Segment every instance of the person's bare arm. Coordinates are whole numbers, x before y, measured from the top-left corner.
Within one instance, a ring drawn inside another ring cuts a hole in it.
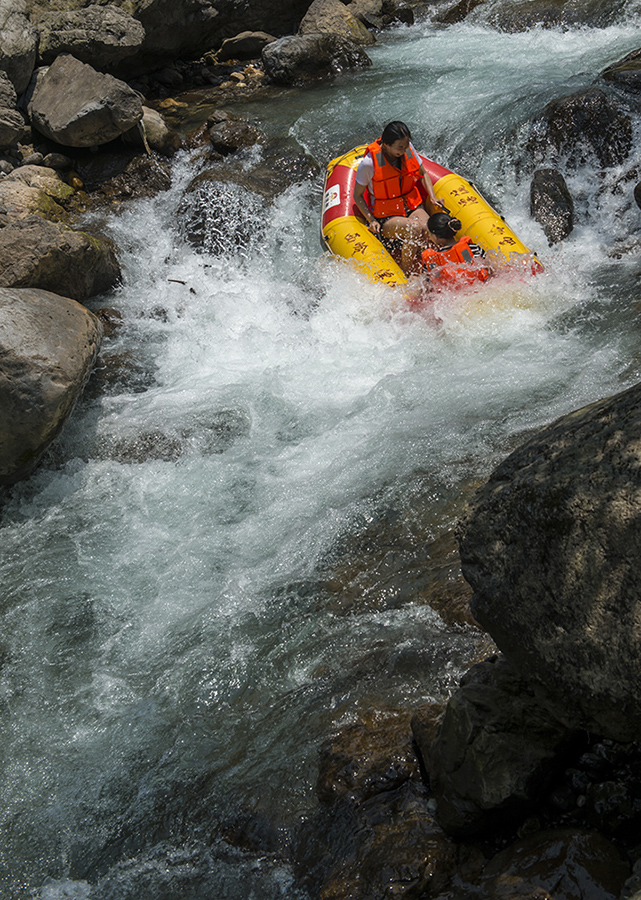
[[[369,230],[376,234],[380,233],[380,224],[377,219],[374,218],[365,201],[364,194],[366,186],[355,182],[353,195],[355,204],[364,217],[368,224]]]

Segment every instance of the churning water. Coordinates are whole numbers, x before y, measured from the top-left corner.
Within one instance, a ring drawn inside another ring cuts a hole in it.
[[[526,122],[554,97],[590,85],[601,69],[641,44],[639,18],[630,6],[617,27],[500,34],[479,21],[441,29],[426,24],[397,28],[378,39],[370,70],[248,109],[271,134],[291,136],[320,163],[379,134],[382,123],[399,117],[409,123],[418,149],[474,180],[546,266],[543,276],[513,285],[494,281],[470,298],[441,297],[431,312],[409,310],[392,291],[363,282],[348,266],[321,254],[318,230],[322,178],[292,187],[271,206],[251,210],[262,237],[229,259],[194,252],[182,239],[176,210],[198,163],[183,155],[176,163],[169,193],[134,205],[110,224],[122,254],[126,282],[116,296],[99,301],[122,310],[126,325],[103,349],[111,375],[101,392],[90,386],[54,453],[29,481],[16,487],[1,511],[2,636],[0,642],[2,898],[299,898],[274,849],[313,805],[318,746],[332,730],[368,709],[407,707],[447,695],[478,650],[478,635],[446,624],[421,597],[448,572],[452,555],[434,550],[450,531],[466,494],[526,433],[563,413],[624,388],[639,379],[639,251],[619,252],[634,244],[641,222],[623,167],[602,174],[590,162],[565,173],[577,205],[577,225],[569,240],[551,249],[528,212],[531,171],[525,151]],[[239,847],[229,836],[244,820],[258,836]]]

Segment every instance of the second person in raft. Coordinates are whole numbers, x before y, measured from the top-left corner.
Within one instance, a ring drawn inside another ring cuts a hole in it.
[[[404,122],[394,121],[386,126],[380,138],[369,145],[366,154],[359,164],[354,189],[354,202],[368,223],[370,231],[383,238],[401,241],[401,267],[406,274],[412,274],[417,269],[419,248],[426,243],[428,214],[442,208],[444,203],[436,198],[431,180],[411,142],[411,134]],[[425,202],[418,186],[421,182],[426,194]],[[365,202],[365,189],[369,190],[370,206]]]
[[[493,268],[485,258],[485,251],[468,236],[464,235],[457,239],[456,235],[462,227],[460,220],[442,212],[431,215],[427,222],[430,244],[422,253],[423,273],[431,289],[439,289],[445,287],[458,287],[472,284],[477,281],[486,281],[493,273]]]

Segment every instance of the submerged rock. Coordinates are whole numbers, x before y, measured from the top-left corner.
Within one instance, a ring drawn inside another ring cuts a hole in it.
[[[534,219],[542,226],[550,245],[561,241],[572,232],[574,221],[574,204],[566,183],[561,173],[553,169],[547,168],[536,171],[533,177],[530,190],[530,212]]]
[[[641,92],[641,48],[633,51],[617,62],[609,66],[601,72],[601,77],[605,80],[614,83],[619,87],[636,95]]]
[[[28,109],[32,125],[41,133],[57,143],[72,147],[90,147],[105,144],[131,129],[142,119],[143,114],[141,97],[126,84],[110,75],[103,74],[69,55],[60,55],[36,84]]]
[[[102,338],[102,326],[94,315],[75,301],[41,290],[0,289],[0,399],[3,412],[0,422],[0,484],[9,485],[28,476],[33,470],[47,448],[59,433],[71,413],[91,371]]]
[[[274,83],[288,85],[335,76],[348,69],[361,68],[371,65],[371,61],[363,49],[341,35],[333,34],[306,34],[285,37],[267,45],[263,51],[262,58],[266,73]]]
[[[590,731],[618,740],[637,740],[641,731],[641,627],[641,384],[557,420],[508,456],[473,499],[460,524],[460,549],[464,576],[473,588],[472,612],[513,665],[535,683],[540,683],[554,702],[554,714],[569,726],[579,722]]]

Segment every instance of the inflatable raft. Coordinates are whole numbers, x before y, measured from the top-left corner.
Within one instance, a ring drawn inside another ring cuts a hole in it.
[[[358,268],[373,281],[395,286],[407,284],[408,279],[383,243],[371,232],[353,200],[353,192],[358,164],[368,149],[364,144],[333,160],[328,164],[325,181],[321,228],[323,245],[335,255],[354,261]],[[462,227],[456,238],[465,234],[482,247],[496,268],[511,268],[534,273],[543,269],[535,254],[528,249],[472,184],[457,174],[422,156],[422,162],[432,181],[437,198],[442,199],[448,212],[461,221]]]

